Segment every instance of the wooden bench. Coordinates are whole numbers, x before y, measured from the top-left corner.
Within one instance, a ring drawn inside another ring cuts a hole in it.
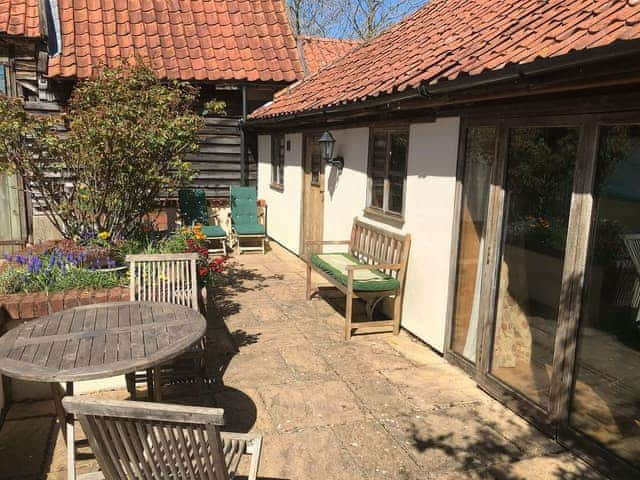
[[[386,231],[363,222],[355,217],[350,240],[338,241],[305,241],[305,260],[307,264],[306,291],[307,300],[313,296],[311,280],[313,270],[346,295],[345,339],[350,339],[354,329],[364,332],[384,332],[391,331],[395,334],[399,334],[403,295],[411,238],[409,234],[402,235]],[[394,297],[393,319],[389,320],[373,321],[373,315],[376,305],[386,297]],[[365,302],[368,321],[352,323],[353,297],[362,298]],[[324,253],[324,246],[348,245],[347,253]]]

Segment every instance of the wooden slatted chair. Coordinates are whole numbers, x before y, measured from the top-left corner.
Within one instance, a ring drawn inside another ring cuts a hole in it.
[[[130,263],[130,300],[178,304],[201,311],[198,290],[197,264],[198,253],[181,253],[179,254],[150,254],[128,255],[125,260]],[[163,384],[199,380],[203,385],[207,383],[205,360],[206,338],[194,346],[189,351],[173,361],[159,367],[127,375],[127,388],[132,398],[136,399],[136,384],[146,383],[149,397],[159,402],[162,397],[161,388]]]
[[[250,456],[248,480],[257,480],[262,443],[262,435],[220,432],[220,428],[224,423],[224,411],[219,409],[152,403],[65,397],[62,402],[66,411],[78,418],[96,458],[101,471],[80,475],[79,479],[102,478],[109,480],[134,479],[156,480],[175,479],[204,479],[227,480],[235,478],[238,466],[244,456]]]
[[[354,329],[364,332],[382,332],[391,331],[397,335],[400,329],[402,303],[411,239],[410,234],[402,235],[386,231],[363,222],[355,217],[350,240],[338,241],[305,241],[305,254],[307,266],[306,293],[308,299],[312,298],[311,272],[315,271],[346,295],[345,339],[350,339]],[[374,321],[373,316],[374,311],[379,302],[386,297],[394,297],[393,319]],[[366,306],[367,322],[352,323],[353,301],[355,297],[363,299]],[[347,253],[323,253],[323,247],[329,246],[344,245],[348,247]]]

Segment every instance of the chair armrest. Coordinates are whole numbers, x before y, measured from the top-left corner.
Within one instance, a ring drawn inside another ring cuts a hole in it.
[[[403,266],[400,264],[364,264],[362,265],[348,265],[345,267],[346,271],[365,270],[372,270],[376,269],[381,270],[400,270]]]

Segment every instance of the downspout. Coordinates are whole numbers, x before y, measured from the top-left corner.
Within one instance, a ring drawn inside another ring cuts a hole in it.
[[[246,85],[242,85],[242,116],[240,124],[240,137],[241,141],[240,162],[241,177],[240,179],[241,185],[246,186],[248,185],[247,164],[247,156],[246,133],[245,131],[248,112],[247,111],[247,89]]]

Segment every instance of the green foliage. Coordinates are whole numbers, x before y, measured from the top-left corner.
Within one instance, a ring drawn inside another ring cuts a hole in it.
[[[106,70],[96,79],[79,83],[72,95],[66,113],[58,118],[41,119],[26,114],[18,101],[0,95],[0,166],[17,170],[19,174],[29,178],[45,203],[51,220],[65,238],[77,239],[92,233],[107,232],[112,239],[124,238],[144,227],[146,216],[157,207],[157,200],[162,194],[173,191],[191,180],[195,174],[190,164],[182,159],[185,153],[197,150],[197,132],[202,126],[202,119],[191,110],[197,91],[186,83],[176,82],[164,84],[156,79],[151,69],[142,65]],[[62,136],[51,127],[56,120],[59,127],[63,121],[68,130]],[[51,181],[51,174],[66,179],[67,183]]]
[[[227,109],[227,104],[225,101],[213,99],[204,104],[204,109],[202,114],[206,116],[207,115],[213,115],[226,116],[227,114],[226,107]]]
[[[29,272],[28,267],[17,267],[8,269],[0,274],[0,294],[44,292],[52,292],[73,289],[95,289],[110,288],[118,286],[126,286],[128,282],[126,276],[115,272],[108,272],[94,271],[80,267],[70,267],[63,271],[62,267],[56,267],[36,273]]]

